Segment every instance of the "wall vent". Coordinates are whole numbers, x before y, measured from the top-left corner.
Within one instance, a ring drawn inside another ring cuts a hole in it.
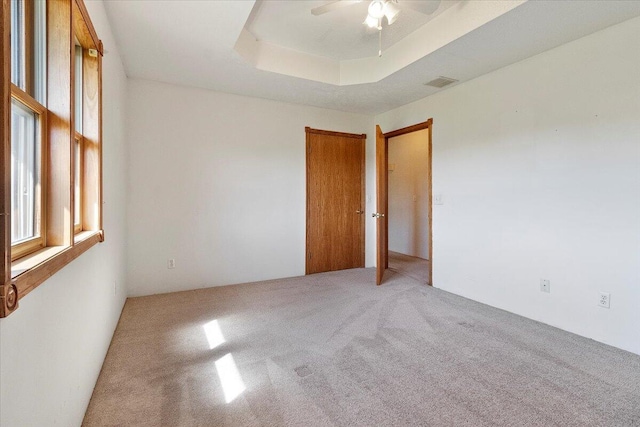
[[[434,87],[439,88],[441,88],[456,82],[459,80],[441,76],[440,77],[433,80],[429,82],[425,83],[425,85]]]

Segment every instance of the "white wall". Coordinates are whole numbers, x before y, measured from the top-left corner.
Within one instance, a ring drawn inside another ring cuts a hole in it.
[[[86,4],[93,22],[108,52],[104,57],[103,86],[104,192],[104,224],[106,241],[95,246],[68,265],[20,301],[20,308],[8,317],[0,320],[0,425],[8,427],[19,426],[77,426],[81,423],[127,293],[124,287],[125,273],[125,223],[126,163],[124,129],[126,78],[107,22],[102,3],[91,1]]]
[[[305,227],[306,205],[305,126],[345,132],[363,133],[372,128],[372,118],[367,116],[282,103],[142,80],[130,80],[129,85],[129,153],[130,189],[129,196],[128,281],[131,295],[143,295],[301,275],[305,273]],[[368,221],[366,265],[374,265],[372,221]],[[368,168],[367,193],[373,192],[373,164]],[[370,135],[367,141],[369,154],[375,147],[375,141]],[[167,269],[167,259],[176,259],[176,269]]]
[[[429,247],[428,243],[429,235],[428,212],[429,205],[428,194],[428,131],[426,129],[388,139],[388,163],[393,170],[389,170],[388,177],[388,192],[389,210],[388,214],[389,234],[389,250],[429,260]]]
[[[433,251],[433,276],[434,286],[640,354],[640,269],[640,18],[636,18],[411,104],[375,117],[384,132],[433,118],[433,194],[443,194],[444,205],[434,206]],[[604,309],[597,306],[599,291],[611,292],[611,309]],[[551,294],[539,292],[540,278],[551,279]]]

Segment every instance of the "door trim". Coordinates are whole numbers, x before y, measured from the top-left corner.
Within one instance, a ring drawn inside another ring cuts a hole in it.
[[[428,174],[427,178],[428,198],[428,219],[429,239],[428,243],[429,257],[429,276],[428,285],[433,287],[433,279],[432,275],[433,271],[433,216],[432,211],[433,207],[432,168],[432,133],[433,119],[429,118],[427,121],[392,131],[383,134],[384,138],[384,146],[385,154],[388,153],[388,139],[421,130],[428,129]],[[388,190],[388,155],[385,155],[384,163],[384,175],[378,175],[380,171],[376,171],[377,179],[381,178],[385,180],[385,186]],[[388,268],[388,225],[385,231],[386,234],[384,239],[386,258],[384,269]],[[385,207],[385,214],[388,214],[388,191],[386,191],[383,203]],[[377,236],[377,244],[379,246],[380,236]]]
[[[330,131],[305,127],[306,145],[306,197],[306,215],[305,226],[306,230],[305,237],[305,275],[309,275],[309,232],[310,205],[309,194],[309,172],[311,149],[310,135],[313,134],[360,139],[364,140],[362,145],[361,162],[361,208],[364,212],[366,205],[365,199],[366,191],[366,134],[358,134]],[[360,267],[365,267],[365,238],[366,232],[364,219],[361,222],[361,240],[360,244],[361,250],[360,259]],[[361,216],[365,217],[364,213]]]

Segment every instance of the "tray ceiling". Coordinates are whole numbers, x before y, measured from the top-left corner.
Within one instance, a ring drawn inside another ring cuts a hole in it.
[[[403,10],[404,20],[383,29],[383,33],[397,25],[398,29],[388,33],[383,56],[378,58],[375,31],[372,42],[362,23],[362,3],[320,17],[311,15],[310,10],[323,1],[268,1],[264,4],[248,1],[155,0],[139,1],[111,0],[104,3],[127,74],[131,78],[138,78],[294,103],[368,114],[381,113],[440,91],[615,24],[640,15],[640,1],[581,0],[477,1],[443,2],[439,11],[430,16]],[[423,84],[440,76],[450,77],[460,81],[441,90]],[[301,25],[294,18],[299,15],[308,24]]]

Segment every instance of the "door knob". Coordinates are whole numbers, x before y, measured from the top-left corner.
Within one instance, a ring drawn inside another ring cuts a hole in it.
[[[376,218],[380,218],[385,216],[385,214],[383,213],[372,213],[372,217]]]
[[[356,213],[357,214],[362,214],[365,212],[361,210],[357,210]]]

